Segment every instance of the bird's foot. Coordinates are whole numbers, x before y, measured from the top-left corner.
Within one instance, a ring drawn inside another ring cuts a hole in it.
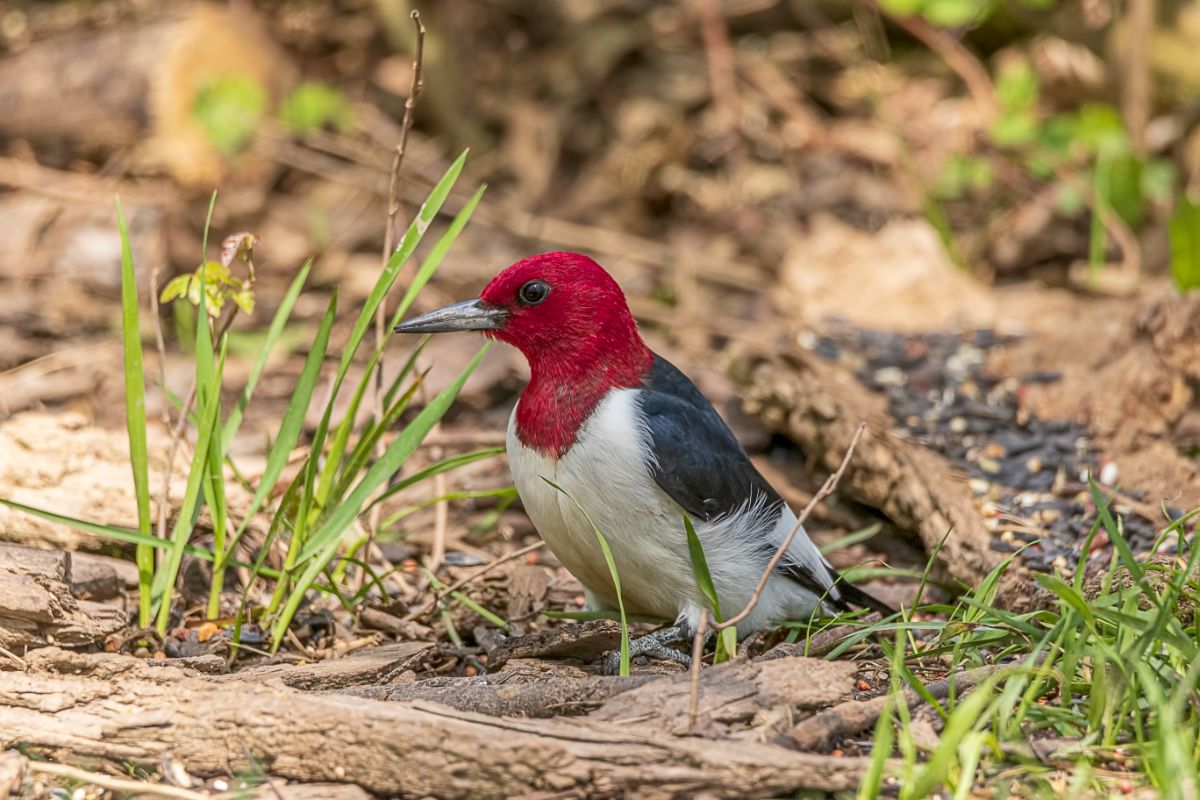
[[[680,626],[671,626],[632,640],[630,644],[630,659],[643,655],[651,656],[663,660],[673,661],[690,667],[692,660],[690,655],[670,647],[669,643],[681,641],[688,638],[687,632]],[[601,663],[601,673],[605,675],[618,675],[620,668],[620,650],[610,651],[603,656]]]

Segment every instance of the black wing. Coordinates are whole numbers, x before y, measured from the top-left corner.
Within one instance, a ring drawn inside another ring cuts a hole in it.
[[[692,381],[669,362],[656,354],[652,367],[643,382],[640,403],[650,435],[654,454],[653,477],[660,488],[694,518],[707,521],[740,508],[749,501],[762,497],[769,506],[782,508],[783,500],[758,471],[732,432]],[[843,611],[851,610],[849,603],[879,610],[886,615],[894,612],[883,603],[844,580],[834,569],[825,565],[837,590],[832,591],[804,565],[785,557],[777,566],[776,571]],[[766,561],[770,559],[778,545],[764,535],[754,554]]]
[[[763,497],[768,504],[782,505],[782,499],[756,469],[732,432],[694,384],[673,365],[657,355],[646,378],[640,399],[656,460],[653,470],[654,479],[663,490],[693,517],[706,521],[736,510],[748,501]]]

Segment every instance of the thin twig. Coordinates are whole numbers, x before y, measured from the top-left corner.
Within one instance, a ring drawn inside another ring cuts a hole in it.
[[[711,90],[715,107],[725,135],[729,137],[731,146],[735,145],[738,134],[740,113],[735,78],[735,56],[722,12],[720,0],[698,0],[698,8]]]
[[[501,565],[530,553],[544,546],[545,542],[540,540],[535,543],[519,549],[489,563],[471,575],[449,586],[438,594],[419,610],[410,613],[401,619],[402,623],[412,621],[429,613],[435,609],[440,599],[462,589],[466,585],[487,574]]]
[[[780,545],[764,570],[747,605],[736,615],[716,625],[716,630],[722,630],[736,625],[748,617],[760,600],[763,590],[783,556],[789,549],[795,537],[807,519],[818,504],[835,490],[851,459],[860,439],[866,428],[866,423],[861,423],[852,438],[840,465],[803,509],[788,535]]]
[[[29,761],[27,767],[30,773],[54,776],[93,785],[115,792],[148,795],[186,800],[206,800],[212,796],[207,793],[198,792],[183,788],[160,784],[124,779],[60,764],[36,761]]]
[[[410,14],[416,33],[415,50],[410,87],[401,124],[400,137],[394,152],[390,171],[387,201],[386,226],[381,257],[381,271],[386,268],[395,248],[395,235],[396,221],[399,210],[399,175],[406,152],[417,100],[423,88],[422,73],[426,29],[422,23],[419,11],[413,9]],[[364,550],[364,558],[369,562],[372,556],[382,511],[376,504],[368,514],[367,539]],[[376,420],[382,420],[384,415],[382,404],[384,394],[383,379],[385,358],[381,355],[376,368],[374,384],[374,411]],[[386,338],[385,303],[380,303],[375,316],[376,347]],[[359,591],[366,582],[366,570],[359,570]],[[383,453],[383,442],[376,446],[376,456]]]
[[[421,78],[424,50],[424,39],[426,31],[417,10],[412,10],[411,16],[416,32],[416,45],[411,84],[401,124],[400,138],[394,153],[390,172],[387,202],[387,218],[382,255],[382,267],[386,268],[394,249],[396,220],[399,209],[399,174],[406,151],[417,100],[423,87]],[[382,342],[385,335],[385,308],[381,303],[376,314],[375,324],[377,343]],[[382,358],[376,377],[377,402],[381,400],[382,390]]]
[[[1126,54],[1122,98],[1122,103],[1126,124],[1130,134],[1131,147],[1135,155],[1146,156],[1146,144],[1145,133],[1151,108],[1150,65],[1149,51],[1156,15],[1155,0],[1131,0],[1127,5],[1127,31],[1128,43],[1125,49]]]
[[[699,689],[704,642],[709,620],[708,612],[706,610],[701,616],[697,625],[693,640],[690,682],[689,713],[689,731],[695,729],[698,713]]]

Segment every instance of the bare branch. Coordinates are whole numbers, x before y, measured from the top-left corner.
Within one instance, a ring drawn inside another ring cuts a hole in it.
[[[419,11],[414,9],[410,14],[416,33],[416,42],[410,87],[401,124],[400,137],[394,152],[390,173],[387,200],[386,225],[381,256],[381,271],[386,268],[395,248],[395,229],[399,206],[399,174],[407,150],[409,134],[412,127],[416,104],[423,87],[422,74],[426,28],[422,23]],[[375,418],[380,421],[383,417],[382,403],[384,394],[383,380],[384,359],[381,354],[376,368],[374,384],[374,406]],[[377,505],[371,509],[368,520],[368,537],[364,550],[364,557],[369,561],[373,552],[382,509]],[[386,334],[386,321],[385,304],[380,302],[375,315],[375,329],[376,347],[384,341]],[[365,569],[359,572],[360,589],[366,578]],[[376,455],[382,454],[382,442],[376,447]]]

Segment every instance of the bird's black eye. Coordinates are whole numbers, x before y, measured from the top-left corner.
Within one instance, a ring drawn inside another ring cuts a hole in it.
[[[523,305],[530,306],[534,306],[540,304],[548,297],[551,288],[549,284],[541,280],[531,280],[522,285],[518,292],[518,298]]]

